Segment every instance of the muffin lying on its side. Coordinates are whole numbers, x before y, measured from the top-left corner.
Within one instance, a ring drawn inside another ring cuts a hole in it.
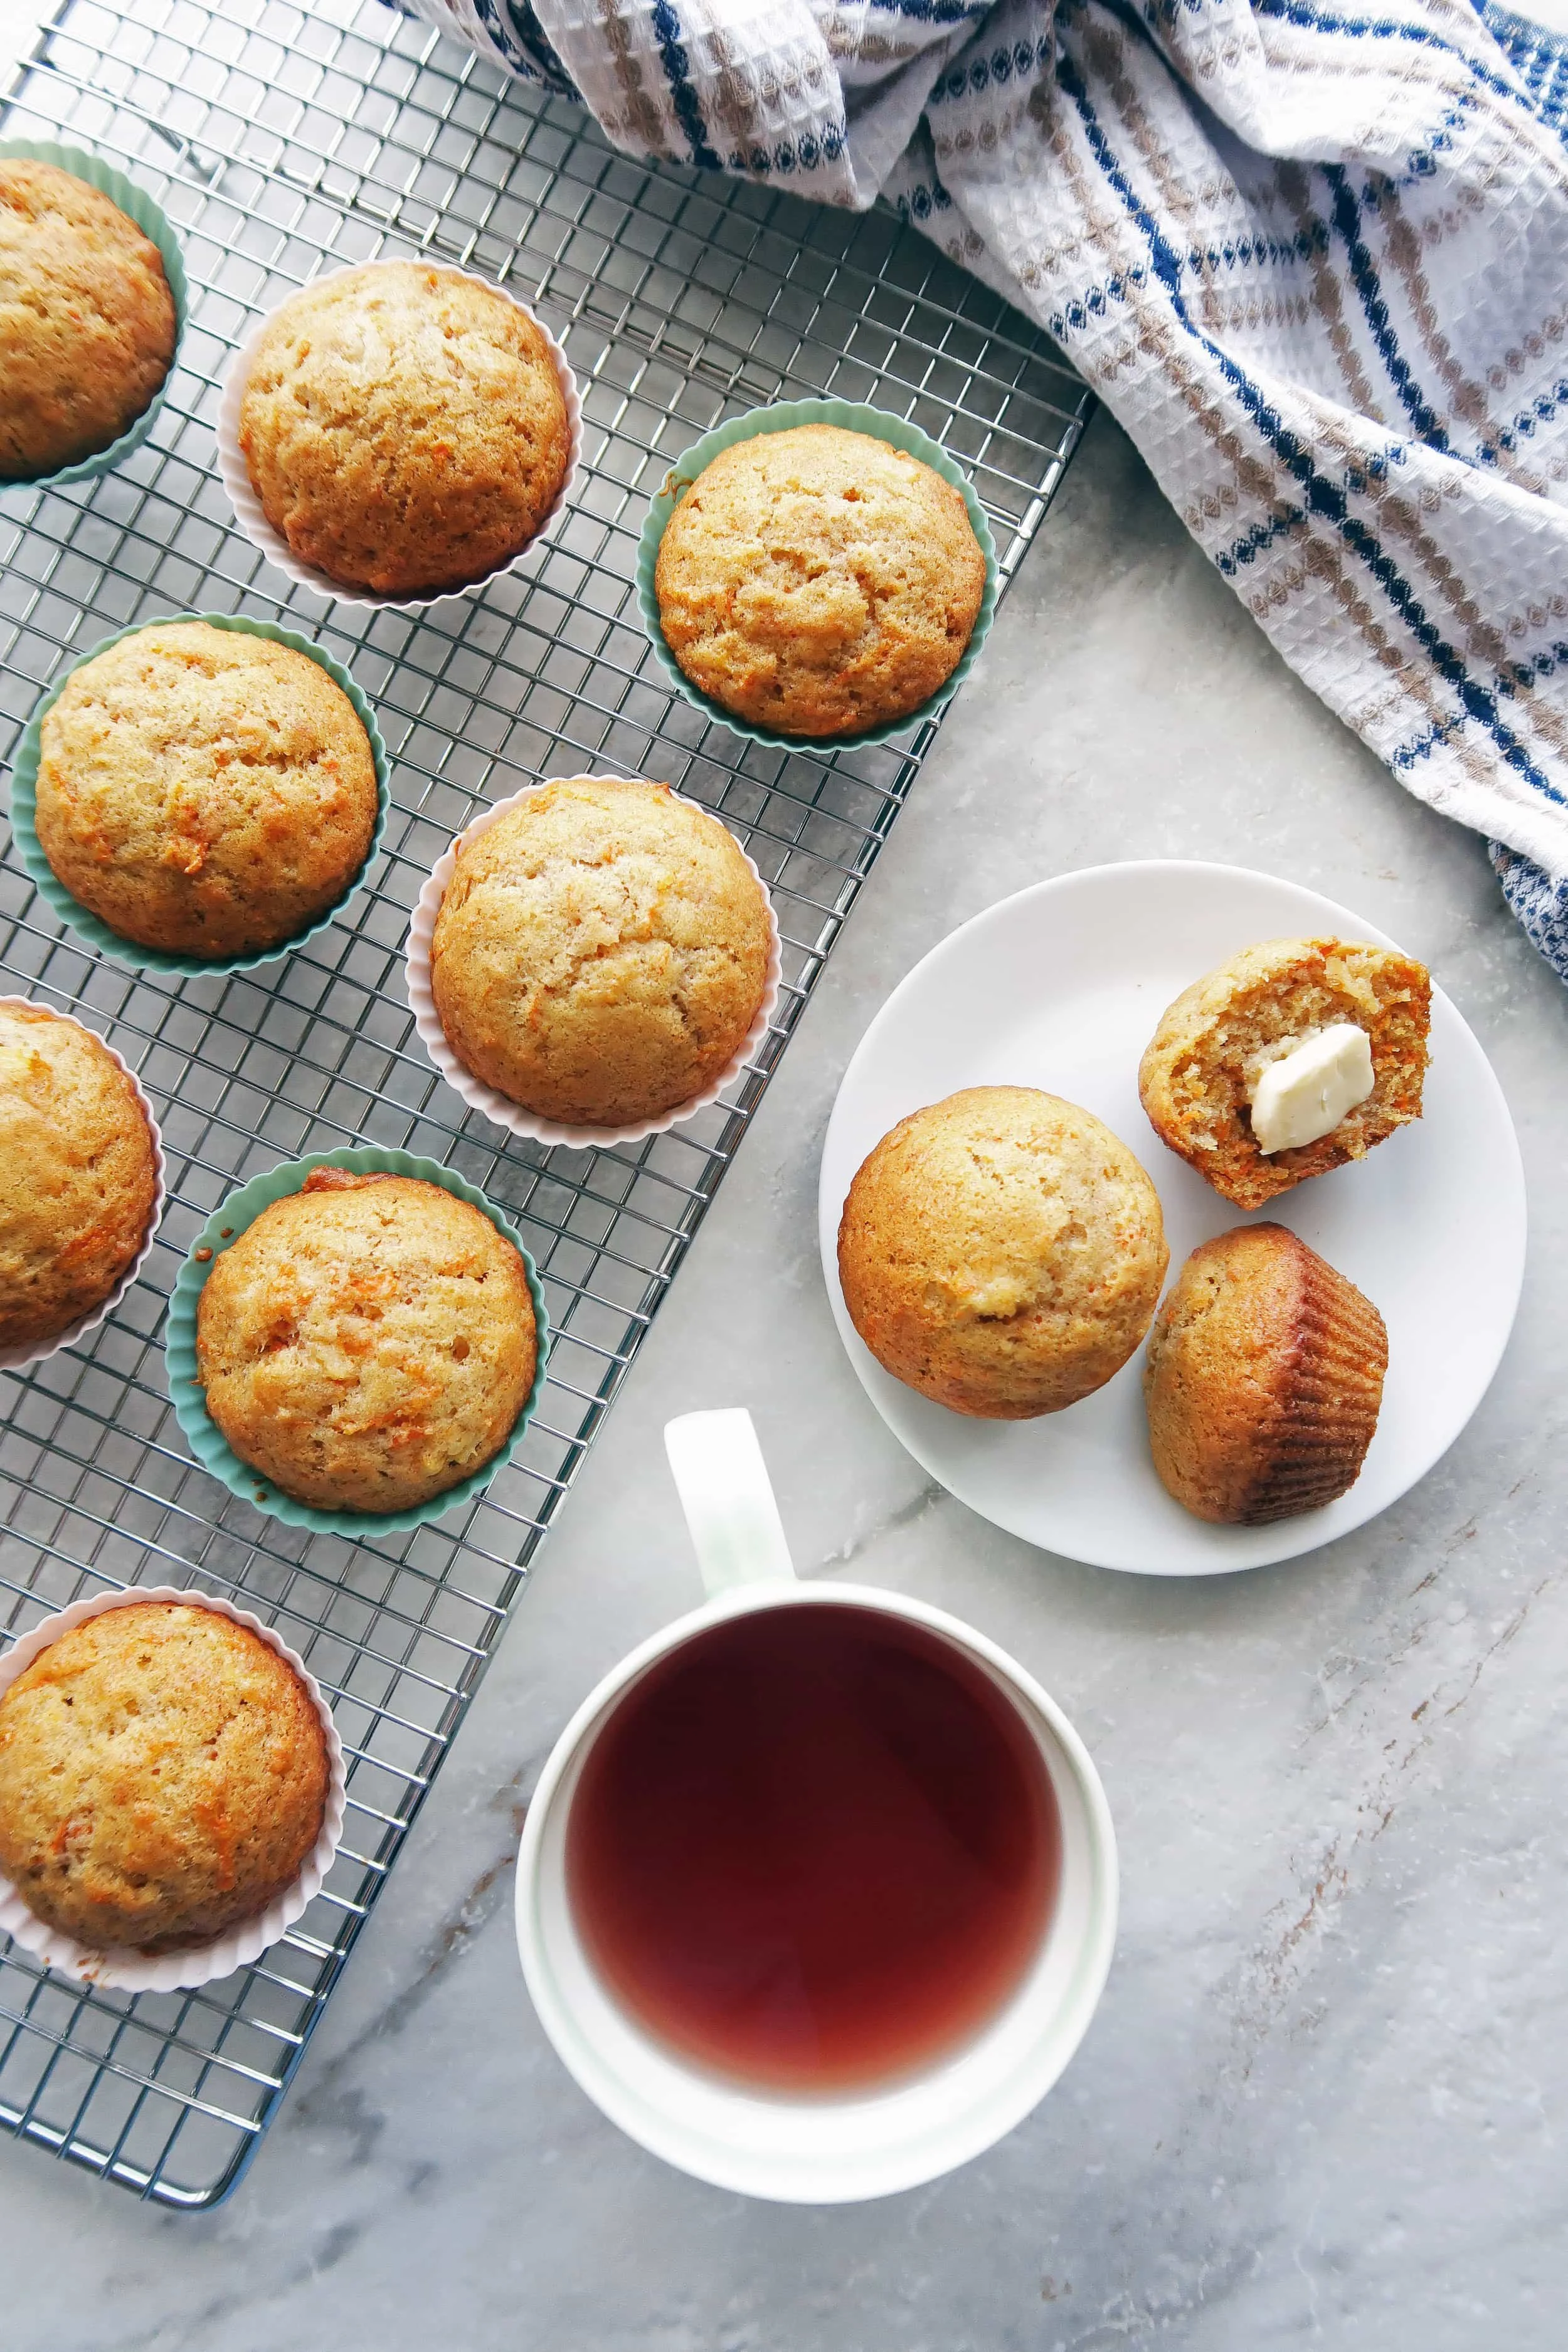
[[[491,1459],[506,1443],[532,1388],[537,1357],[537,1327],[521,1255],[480,1210],[427,1181],[320,1168],[311,1171],[301,1191],[274,1202],[216,1258],[199,1296],[196,1362],[208,1412],[237,1456],[289,1496],[314,1507],[388,1514],[419,1504],[456,1486]]]
[[[1145,1110],[1161,1139],[1229,1201],[1245,1209],[1257,1208],[1296,1184],[1357,1158],[1420,1115],[1429,1024],[1430,977],[1422,964],[1392,950],[1335,940],[1281,939],[1253,945],[1188,988],[1167,1010],[1141,1061],[1140,1091]]]
[[[10,1348],[53,1339],[107,1300],[142,1249],[156,1195],[156,1167],[152,1136],[135,1088],[107,1047],[80,1024],[38,1006],[0,1002],[0,1347]]]
[[[284,946],[343,898],[366,860],[378,812],[374,758],[367,733],[349,698],[320,662],[286,645],[195,621],[153,625],[121,639],[73,671],[41,726],[35,825],[41,848],[66,890],[121,937],[146,949],[224,959]]]
[[[109,198],[59,166],[26,157],[0,158],[0,479],[26,480],[47,476],[110,447],[148,408],[168,374],[177,337],[175,307],[158,248]]]
[[[242,393],[238,441],[266,519],[300,559],[343,586],[395,597],[428,597],[477,581],[512,560],[540,530],[561,490],[570,457],[570,423],[556,363],[539,325],[510,298],[455,270],[405,262],[363,266],[307,287],[283,303],[262,330]]]
[[[731,713],[784,734],[812,738],[850,735],[913,714],[951,677],[970,641],[984,595],[985,562],[961,493],[921,460],[869,435],[819,423],[748,437],[717,456],[681,497],[659,540],[655,584],[663,636],[685,677]]]
[[[766,894],[727,827],[661,784],[596,778],[558,781],[529,793],[458,853],[431,936],[430,975],[437,1013],[453,1054],[474,1075],[535,1116],[571,1126],[619,1128],[679,1108],[712,1086],[744,1045],[766,991],[773,935]]]
[[[1032,1088],[998,1087],[965,1089],[906,1118],[878,1144],[853,1179],[837,1234],[840,1280],[851,1320],[867,1347],[893,1376],[951,1410],[979,1417],[1016,1420],[1061,1410],[1102,1386],[1125,1364],[1149,1328],[1168,1261],[1159,1200],[1142,1166],[1101,1121],[1078,1107]]]
[[[1379,1311],[1343,1276],[1286,1228],[1270,1223],[1236,1228],[1195,1248],[1161,1307],[1149,1343],[1144,1388],[1154,1467],[1170,1493],[1197,1517],[1218,1523],[1259,1525],[1320,1508],[1348,1490],[1359,1476],[1376,1426],[1387,1360],[1387,1335]]]
[[[63,1633],[25,1668],[0,1700],[0,1867],[37,1917],[94,1949],[131,1948],[152,1955],[205,1944],[260,1912],[292,1885],[321,1836],[329,1782],[328,1748],[319,1711],[293,1667],[252,1631],[207,1606],[152,1601],[110,1608]]]

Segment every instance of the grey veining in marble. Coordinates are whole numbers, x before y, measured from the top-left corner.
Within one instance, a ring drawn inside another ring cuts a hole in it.
[[[26,2149],[0,2145],[0,2342],[7,2352],[1275,2352],[1317,2343],[1345,2352],[1547,2352],[1564,2342],[1563,2131],[1568,2107],[1560,1948],[1568,1916],[1568,1586],[1564,1580],[1568,998],[1505,916],[1479,843],[1425,812],[1289,677],[1104,419],[1099,420],[873,878],[740,1158],[613,1414],[279,2123],[232,2206],[208,2218],[160,2217]],[[884,992],[949,928],[1025,881],[1106,859],[1152,854],[1222,857],[1285,872],[1352,904],[1430,961],[1491,1054],[1521,1128],[1533,1207],[1531,1271],[1515,1341],[1476,1422],[1423,1486],[1360,1534],[1297,1563],[1205,1584],[1094,1572],[1026,1549],[931,1488],[877,1419],[835,1341],[815,1250],[816,1155],[840,1070]],[[1121,1946],[1102,2010],[1058,2091],[993,2155],[929,2189],[872,2206],[812,2212],[745,2204],[666,2170],[601,2121],[544,2045],[520,1984],[509,1911],[520,1815],[549,1742],[592,1679],[697,1589],[659,1439],[669,1412],[731,1402],[752,1407],[802,1570],[885,1581],[954,1609],[1016,1652],[1065,1705],[1095,1751],[1118,1822],[1125,1880]]]

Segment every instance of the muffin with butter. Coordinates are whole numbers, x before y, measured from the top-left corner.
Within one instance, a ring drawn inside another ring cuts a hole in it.
[[[1077,1106],[1030,1087],[990,1087],[965,1089],[904,1119],[879,1142],[853,1179],[841,1217],[837,1253],[844,1299],[859,1338],[894,1377],[952,1411],[984,1419],[1022,1419],[1062,1410],[1103,1386],[1127,1362],[1147,1333],[1169,1260],[1159,1200],[1139,1161],[1096,1117]]]
[[[230,958],[281,947],[314,924],[348,893],[367,860],[378,812],[373,745],[351,700],[321,664],[293,646],[197,621],[154,625],[124,637],[79,666],[41,722],[35,824],[40,847],[64,888],[119,936],[138,946],[199,958]]]
[[[320,1167],[311,1170],[300,1191],[274,1201],[214,1260],[200,1294],[196,1329],[197,1372],[208,1413],[238,1459],[294,1499],[319,1508],[387,1514],[426,1502],[480,1470],[505,1445],[533,1387],[539,1341],[526,1268],[518,1250],[480,1209],[426,1180]]]
[[[113,1606],[67,1630],[29,1663],[0,1699],[0,1868],[37,1918],[89,1948],[157,1954],[204,1945],[264,1911],[294,1884],[321,1834],[331,1773],[326,1737],[317,1706],[293,1666],[254,1632],[215,1609],[159,1601]]]
[[[556,781],[527,793],[458,851],[432,932],[431,994],[449,1047],[467,1070],[533,1115],[568,1127],[618,1128],[678,1109],[716,1083],[744,1045],[766,992],[774,936],[766,892],[726,825],[664,785],[636,779],[583,778]]]
[[[1262,1222],[1234,1229],[1198,1245],[1162,1304],[1149,1343],[1143,1387],[1155,1470],[1168,1491],[1193,1515],[1216,1524],[1262,1525],[1322,1507],[1350,1489],[1360,1475],[1377,1424],[1388,1355],[1387,1333],[1378,1309],[1345,1277],[1288,1229]]]
[[[542,329],[517,301],[462,272],[411,261],[368,265],[332,275],[289,298],[267,321],[251,357],[239,404],[238,445],[265,517],[298,558],[342,586],[396,597],[430,597],[475,582],[512,560],[538,532],[557,500],[568,469],[572,433],[560,374]]]
[[[684,492],[661,534],[654,583],[662,635],[684,676],[727,711],[784,735],[823,739],[851,735],[913,715],[949,679],[969,645],[984,600],[987,567],[961,492],[918,458],[870,435],[824,423],[746,437],[716,457]]]
[[[109,197],[58,165],[30,157],[0,158],[0,480],[23,481],[46,477],[109,448],[149,408],[169,373],[175,348],[178,316],[158,247]]]
[[[3,1000],[0,1003],[0,1347],[12,1348],[53,1340],[108,1300],[142,1250],[158,1194],[154,1141],[136,1088],[108,1047],[80,1024],[41,1006]]]
[[[1430,1013],[1430,976],[1423,965],[1394,950],[1320,937],[1272,940],[1251,946],[1194,983],[1168,1008],[1141,1061],[1139,1093],[1159,1137],[1227,1199],[1242,1209],[1255,1209],[1305,1180],[1355,1160],[1421,1115]]]

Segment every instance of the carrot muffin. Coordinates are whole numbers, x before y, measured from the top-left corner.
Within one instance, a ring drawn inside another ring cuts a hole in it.
[[[714,1081],[742,1046],[765,992],[773,934],[765,893],[727,827],[659,783],[574,778],[531,791],[458,854],[433,931],[430,976],[437,1010],[452,1051],[468,1070],[534,1115],[574,1126],[618,1126],[656,1116],[689,1101]]]
[[[176,310],[158,248],[110,199],[55,164],[19,157],[0,160],[0,479],[23,480],[47,476],[109,447],[149,406],[167,376],[176,341]]]
[[[967,1088],[904,1119],[879,1143],[856,1175],[841,1213],[837,1260],[845,1300],[858,1333],[886,1370],[939,1403],[976,1417],[1018,1420],[1064,1409],[1105,1384],[1131,1357],[1150,1327],[1168,1261],[1159,1200],[1140,1163],[1098,1118],[1076,1106],[1030,1087]]]
[[[912,714],[951,677],[968,644],[984,596],[985,563],[960,492],[920,460],[868,435],[822,423],[753,436],[716,457],[679,499],[660,539],[655,583],[663,637],[686,677],[731,713],[784,734],[812,738],[850,735]]]
[[[557,370],[541,328],[513,299],[454,270],[405,261],[366,266],[328,278],[286,300],[268,321],[253,356],[241,399],[238,441],[265,517],[300,559],[344,586],[393,596],[431,595],[472,583],[511,560],[535,536],[556,500],[568,469],[571,426]]]
[[[1330,939],[1281,939],[1253,945],[1189,987],[1167,1010],[1141,1061],[1140,1091],[1145,1110],[1161,1139],[1238,1208],[1255,1209],[1304,1180],[1362,1157],[1397,1128],[1420,1118],[1429,1024],[1430,978],[1423,965],[1394,950]]]
[[[141,1252],[157,1194],[153,1137],[133,1085],[106,1046],[79,1023],[42,1007],[5,1002],[0,1003],[0,1346],[10,1348],[51,1339],[105,1302]]]
[[[287,1495],[312,1507],[387,1514],[422,1503],[463,1481],[503,1447],[532,1389],[538,1349],[533,1307],[521,1255],[481,1211],[434,1183],[390,1175],[362,1175],[328,1167],[312,1170],[300,1192],[274,1202],[214,1261],[199,1298],[195,1355],[208,1412],[237,1456]]]
[[[289,646],[195,621],[151,626],[122,639],[73,671],[42,723],[35,822],[39,845],[64,888],[121,937],[143,947],[198,957],[232,957],[285,945],[342,898],[365,864],[377,816],[377,790],[373,747],[351,700],[320,663]]]
[[[1286,1228],[1268,1223],[1234,1228],[1194,1249],[1161,1307],[1149,1344],[1143,1385],[1154,1467],[1169,1492],[1197,1517],[1218,1523],[1260,1525],[1321,1507],[1347,1491],[1359,1476],[1377,1423],[1387,1359],[1387,1333],[1377,1309],[1342,1276]]]
[[[206,1943],[264,1910],[292,1885],[321,1836],[331,1773],[321,1716],[295,1669],[251,1630],[206,1606],[149,1601],[110,1608],[64,1633],[34,1659],[0,1699],[0,1866],[31,1910],[49,1926],[94,1948],[161,1953]]]

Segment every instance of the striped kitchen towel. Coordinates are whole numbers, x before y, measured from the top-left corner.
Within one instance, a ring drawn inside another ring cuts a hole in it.
[[[1452,0],[413,0],[422,14],[516,71],[580,95],[623,150],[743,174],[848,206],[888,195],[914,224],[1046,327],[1126,428],[1190,530],[1295,669],[1421,799],[1486,835],[1506,897],[1535,944],[1568,979],[1568,43],[1502,8]]]

